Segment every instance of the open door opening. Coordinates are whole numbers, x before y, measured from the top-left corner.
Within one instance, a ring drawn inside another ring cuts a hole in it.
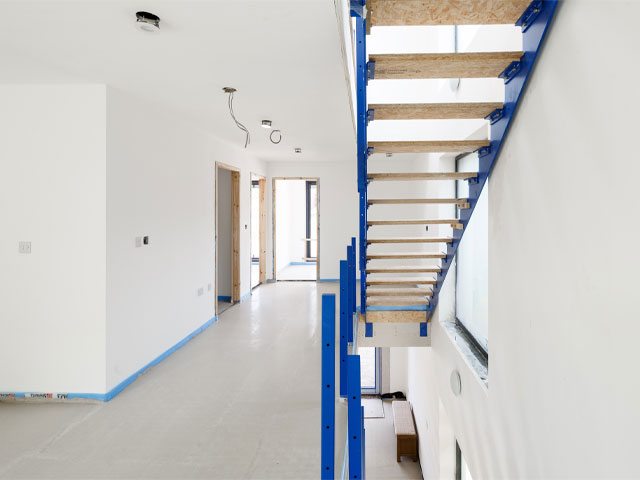
[[[274,247],[273,270],[274,277],[277,281],[288,280],[305,280],[316,281],[319,277],[319,178],[273,178],[273,243]]]
[[[266,282],[266,208],[265,195],[266,181],[264,177],[252,175],[251,182],[251,287],[252,289]]]
[[[238,169],[217,162],[216,167],[216,239],[215,243],[216,263],[215,299],[216,305],[216,316],[240,300],[240,258],[239,254],[240,248],[240,173]]]

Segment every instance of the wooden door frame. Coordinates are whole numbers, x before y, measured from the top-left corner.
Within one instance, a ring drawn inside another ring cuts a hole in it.
[[[232,292],[231,298],[232,302],[239,302],[241,297],[240,290],[240,169],[236,167],[219,162],[216,162],[215,183],[215,300],[215,313],[218,315],[218,254],[218,234],[219,230],[218,225],[219,218],[218,209],[219,204],[218,197],[218,173],[219,169],[224,169],[231,172],[231,206],[232,210],[231,214],[232,232],[232,270],[231,274]]]
[[[320,280],[320,274],[319,270],[320,262],[320,177],[272,177],[272,247],[273,251],[272,260],[273,281],[277,281],[276,262],[276,198],[276,180],[294,180],[315,181],[317,188],[316,204],[317,212],[317,226],[316,259],[316,280]]]
[[[262,175],[254,173],[251,173],[250,184],[250,217],[253,213],[251,191],[254,181],[258,180],[259,196],[259,205],[258,209],[259,215],[259,284],[255,287],[266,283],[266,257],[267,253],[266,236],[267,211],[266,206],[266,177]],[[252,242],[253,234],[253,218],[250,218],[250,240]],[[250,279],[251,277],[251,270],[250,272]],[[252,257],[250,259],[252,262]],[[252,284],[252,289],[254,288]]]

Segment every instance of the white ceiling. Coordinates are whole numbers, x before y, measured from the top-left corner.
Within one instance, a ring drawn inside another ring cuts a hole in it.
[[[179,0],[106,1],[102,0],[63,1],[0,0],[0,83],[103,83],[160,104],[219,137],[244,146],[244,135],[231,120],[222,86],[232,86],[238,89],[234,103],[236,115],[252,132],[250,151],[263,160],[354,160],[355,140],[340,43],[339,29],[333,0]],[[161,34],[144,34],[135,28],[135,11],[149,11],[161,17]],[[271,119],[284,136],[281,144],[273,146],[268,139],[268,131],[259,126],[262,118]],[[293,153],[294,146],[304,149],[301,155]]]

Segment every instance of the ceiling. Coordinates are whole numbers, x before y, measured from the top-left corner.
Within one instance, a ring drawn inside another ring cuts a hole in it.
[[[355,158],[355,138],[340,41],[340,33],[333,0],[179,0],[104,1],[100,0],[62,1],[0,0],[0,83],[103,83],[160,105],[217,136],[243,147],[245,137],[230,118],[223,86],[237,87],[234,103],[236,117],[251,130],[250,151],[259,158],[269,161],[348,160]],[[152,12],[161,18],[161,33],[146,34],[135,29],[135,12],[140,10]],[[260,127],[261,119],[270,119],[282,133],[282,142],[275,146],[268,141],[269,131]],[[294,154],[294,147],[302,147],[302,154]]]

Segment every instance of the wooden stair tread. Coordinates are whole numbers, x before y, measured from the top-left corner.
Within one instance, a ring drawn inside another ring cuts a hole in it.
[[[368,142],[368,146],[373,148],[372,154],[381,153],[468,153],[473,152],[481,148],[490,146],[490,140],[453,140],[449,141],[374,141]]]
[[[366,299],[367,306],[400,306],[423,305],[429,305],[429,302],[427,298],[413,297],[400,297],[402,296],[394,297],[385,297],[382,296],[378,297],[370,297]]]
[[[367,259],[413,259],[417,258],[426,259],[442,258],[446,258],[446,254],[442,253],[426,252],[394,252],[390,253],[389,252],[385,253],[367,253]]]
[[[371,199],[371,198],[366,201],[370,205],[379,205],[386,204],[390,205],[403,204],[464,204],[468,203],[468,199],[464,198],[423,198],[401,199]]]
[[[401,277],[393,278],[372,278],[368,277],[366,281],[367,286],[372,285],[434,285],[438,282],[432,278],[399,278]]]
[[[527,0],[455,0],[370,0],[368,7],[371,11],[370,21],[372,26],[431,25],[479,25],[502,24],[515,24],[531,2]]]
[[[368,220],[367,223],[368,226],[376,226],[399,225],[439,225],[439,224],[455,226],[457,228],[461,225],[458,219],[404,219],[400,220]]]
[[[474,52],[472,53],[440,53],[418,54],[380,54],[370,55],[370,61],[375,61],[375,79],[431,79],[454,78],[496,78],[514,61],[518,61],[522,56],[523,52]]]
[[[424,297],[432,295],[432,290],[428,288],[418,288],[414,287],[412,288],[367,288],[366,293],[366,297],[375,296],[390,296],[413,297]]]
[[[434,273],[441,272],[441,268],[437,266],[385,266],[381,267],[368,267],[365,272],[368,274],[379,273],[377,274],[396,273]]]
[[[418,172],[413,173],[368,173],[367,176],[368,180],[375,181],[409,181],[432,180],[466,180],[470,178],[477,178],[478,174],[475,172],[432,172],[428,173]]]
[[[367,238],[367,243],[370,244],[407,243],[448,243],[452,242],[452,238],[448,237],[398,237],[396,238]]]
[[[374,110],[374,120],[402,120],[425,119],[483,119],[497,109],[503,108],[503,103],[487,103],[476,102],[472,103],[434,103],[418,104],[370,104],[368,108]]]

